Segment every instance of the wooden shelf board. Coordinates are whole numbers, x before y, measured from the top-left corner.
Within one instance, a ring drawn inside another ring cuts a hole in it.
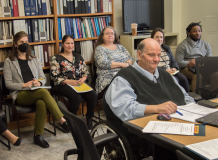
[[[105,13],[98,13],[84,14],[69,14],[57,15],[57,17],[83,17],[96,16],[112,15],[112,12],[109,12]]]
[[[93,37],[91,38],[82,38],[74,39],[74,41],[82,41],[93,40],[97,40],[99,38],[97,37]],[[63,42],[61,41],[63,40],[59,40],[59,43]]]
[[[2,17],[1,16],[0,21],[5,20],[14,20],[19,19],[17,20],[22,19],[29,19],[38,18],[36,19],[45,18],[52,18],[55,16],[53,15],[40,15],[36,16],[29,16],[15,17]]]
[[[46,41],[42,42],[32,42],[28,44],[30,45],[35,45],[48,44],[53,44],[57,41]],[[13,46],[12,44],[8,45],[0,45],[0,48],[9,48]]]

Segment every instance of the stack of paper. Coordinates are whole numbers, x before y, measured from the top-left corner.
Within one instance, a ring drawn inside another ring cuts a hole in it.
[[[196,121],[194,120],[202,117],[208,114],[218,111],[217,109],[214,109],[202,106],[197,104],[191,103],[183,106],[177,106],[177,111],[178,111],[183,114],[183,116],[177,113],[174,113],[170,115],[171,117],[187,121],[194,122]]]

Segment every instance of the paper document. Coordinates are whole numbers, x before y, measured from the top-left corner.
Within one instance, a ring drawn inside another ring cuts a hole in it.
[[[206,159],[217,159],[218,157],[218,139],[212,139],[214,140],[210,140],[202,142],[189,145],[185,146],[185,148],[191,150],[193,152],[198,153],[196,154],[200,155]]]
[[[187,121],[194,122],[196,121],[194,120],[202,117],[208,114],[218,111],[218,109],[214,109],[202,106],[198,104],[192,103],[189,104],[181,106],[177,106],[177,110],[184,115],[182,116],[177,113],[174,113],[170,115],[171,117]]]
[[[197,114],[183,110],[178,109],[176,110],[183,114],[183,116],[179,115],[181,114],[175,113],[174,113],[170,115],[171,117],[187,121],[195,123],[194,122],[196,121],[194,120],[202,117],[202,115]]]
[[[78,86],[74,86],[68,85],[78,93],[82,93],[92,91],[93,89],[85,83],[81,84],[83,85]]]
[[[154,133],[167,134],[171,134],[188,135],[194,135],[194,124],[185,123],[169,122],[152,121],[150,121],[145,127],[142,131],[144,133]]]
[[[38,86],[40,87],[36,87],[26,88],[21,89],[23,90],[34,90],[42,88],[49,89],[51,89],[51,86]]]
[[[180,72],[179,71],[178,69],[177,72],[176,70],[173,74],[172,72],[171,75],[175,75]]]

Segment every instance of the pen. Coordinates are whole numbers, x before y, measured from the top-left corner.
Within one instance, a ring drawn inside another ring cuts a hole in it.
[[[180,112],[178,111],[177,111],[175,112],[179,114],[182,116],[184,115]]]
[[[39,81],[44,79],[46,78],[42,78],[37,80],[35,81]]]

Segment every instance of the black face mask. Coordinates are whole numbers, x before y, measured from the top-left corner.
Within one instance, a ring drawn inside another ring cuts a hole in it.
[[[30,45],[26,43],[22,43],[24,44],[20,44],[18,47],[18,50],[21,52],[26,52],[29,46]]]

